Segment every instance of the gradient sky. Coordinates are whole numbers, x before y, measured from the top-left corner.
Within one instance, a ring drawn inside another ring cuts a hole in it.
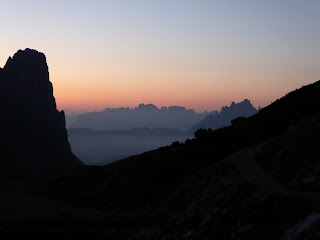
[[[13,55],[18,49],[32,48],[45,53],[49,67],[51,81],[54,87],[54,93],[59,109],[65,109],[74,111],[100,109],[107,107],[136,106],[140,103],[152,103],[158,106],[180,105],[200,111],[207,110],[220,110],[221,106],[228,105],[233,101],[238,102],[248,97],[254,105],[264,107],[290,91],[320,79],[320,0],[270,0],[266,1],[246,0],[223,1],[205,0],[116,0],[112,1],[50,0],[0,1],[0,67],[3,67],[8,57]]]

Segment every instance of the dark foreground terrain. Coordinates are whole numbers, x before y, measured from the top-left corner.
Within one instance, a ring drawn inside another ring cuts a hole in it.
[[[231,126],[216,130],[198,130],[195,134],[195,139],[188,140],[183,144],[177,142],[172,145],[121,160],[105,166],[87,166],[14,174],[2,174],[0,181],[1,192],[0,209],[0,237],[22,236],[45,237],[47,239],[61,237],[89,237],[93,239],[286,239],[320,239],[320,159],[319,155],[320,137],[320,81],[292,92],[278,100],[252,117],[236,119]]]

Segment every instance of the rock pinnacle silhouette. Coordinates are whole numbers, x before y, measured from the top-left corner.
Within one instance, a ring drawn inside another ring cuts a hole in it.
[[[13,57],[9,57],[3,69],[0,68],[0,122],[1,140],[0,140],[2,151],[5,155],[0,162],[0,169],[10,170],[21,169],[32,169],[52,167],[67,167],[78,166],[83,164],[72,152],[68,140],[67,132],[65,126],[65,116],[63,111],[57,111],[52,84],[49,79],[49,73],[45,55],[33,49],[28,49],[18,51]]]

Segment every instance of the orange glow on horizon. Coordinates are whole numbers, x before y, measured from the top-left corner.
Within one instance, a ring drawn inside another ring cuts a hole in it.
[[[109,76],[104,79],[117,79],[115,80],[103,81],[101,76],[95,76],[99,84],[95,85],[86,80],[89,76],[67,76],[51,74],[51,78],[54,86],[54,95],[56,99],[58,109],[68,112],[100,111],[106,108],[119,107],[126,107],[133,108],[142,103],[147,104],[151,103],[155,105],[159,108],[163,106],[182,106],[188,109],[193,109],[197,112],[211,111],[216,110],[220,111],[221,107],[230,105],[232,101],[237,103],[249,98],[254,107],[265,107],[288,92],[282,89],[275,91],[268,85],[262,86],[250,84],[246,85],[233,84],[231,85],[226,85],[226,80],[222,81],[208,81],[198,85],[189,79],[182,81],[183,76],[175,82],[171,82],[167,80],[162,83],[158,76],[147,79],[140,78],[129,81],[125,79],[128,76]]]
[[[179,105],[199,112],[216,110],[220,111],[221,107],[230,105],[232,101],[237,103],[249,98],[254,107],[264,107],[289,92],[308,84],[307,80],[317,75],[316,71],[310,72],[310,78],[305,78],[304,73],[293,72],[291,64],[280,69],[277,65],[272,66],[275,70],[264,71],[258,66],[233,61],[229,62],[218,61],[211,64],[202,64],[189,62],[185,64],[173,61],[170,65],[164,60],[159,59],[156,66],[148,62],[135,62],[131,60],[120,62],[99,61],[97,65],[93,62],[85,62],[80,61],[79,65],[64,65],[56,59],[55,64],[48,62],[50,72],[50,79],[53,84],[55,96],[58,108],[68,110],[68,112],[91,111],[100,111],[108,107],[136,107],[141,103],[147,104],[152,103],[158,107]],[[291,82],[285,81],[279,82],[279,79],[290,79]],[[54,55],[47,58],[54,62]],[[301,79],[306,79],[302,83]]]

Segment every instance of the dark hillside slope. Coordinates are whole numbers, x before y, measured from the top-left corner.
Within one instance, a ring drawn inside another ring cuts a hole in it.
[[[252,132],[256,130],[256,137],[259,138],[266,136],[271,136],[279,134],[294,127],[298,122],[306,118],[310,117],[314,117],[319,113],[320,109],[320,80],[314,83],[303,87],[286,95],[272,104],[264,108],[257,114],[248,119],[249,120],[246,125],[244,123],[244,127],[249,124],[254,124],[254,127],[249,128]]]
[[[317,239],[320,222],[320,161],[319,157],[320,133],[320,81],[292,92],[278,100],[255,115],[246,119],[240,119],[231,126],[216,130],[200,130],[195,133],[196,139],[188,140],[183,144],[175,143],[169,146],[124,159],[103,167],[84,167],[73,172],[59,173],[32,191],[37,193],[82,208],[95,208],[105,212],[120,213],[140,214],[145,213],[153,217],[142,220],[132,236],[138,239],[302,239],[307,236],[311,239]]]

